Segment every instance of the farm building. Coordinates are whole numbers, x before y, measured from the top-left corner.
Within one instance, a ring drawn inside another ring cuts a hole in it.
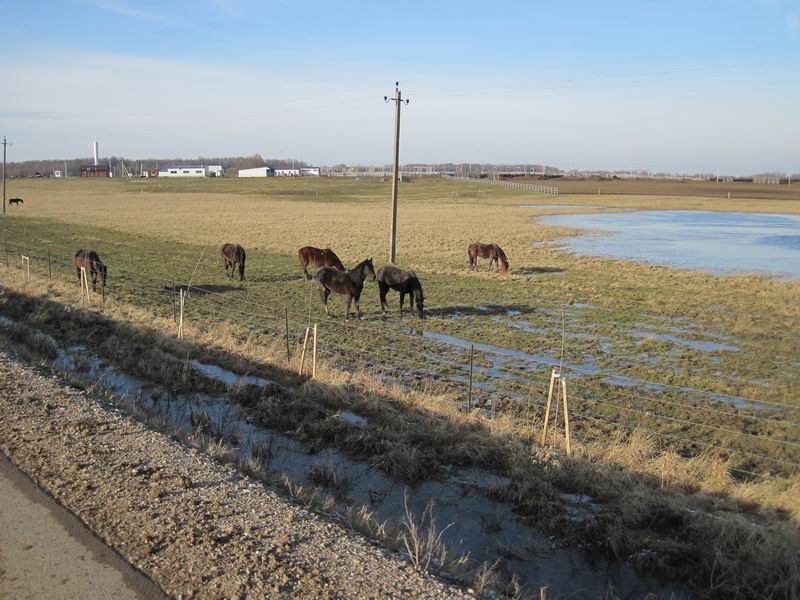
[[[199,166],[177,166],[159,170],[158,177],[221,177],[223,173],[221,165],[205,166],[201,165]]]
[[[238,177],[267,177],[274,176],[275,173],[273,169],[267,166],[260,167],[245,169],[240,169],[238,173]]]
[[[293,168],[275,169],[275,175],[278,176],[290,177],[313,176],[320,176],[320,167],[301,167],[299,168]]]
[[[109,167],[105,165],[90,165],[86,166],[80,166],[80,177],[110,177],[110,172]]]

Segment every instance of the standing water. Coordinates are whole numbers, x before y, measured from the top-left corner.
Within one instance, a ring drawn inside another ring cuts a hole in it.
[[[573,251],[583,255],[597,255],[651,262],[671,266],[706,270],[716,274],[734,274],[748,272],[773,274],[790,278],[800,278],[800,215],[726,212],[686,211],[638,211],[623,213],[556,215],[539,218],[541,224],[599,230],[604,235],[584,235],[566,239]]]

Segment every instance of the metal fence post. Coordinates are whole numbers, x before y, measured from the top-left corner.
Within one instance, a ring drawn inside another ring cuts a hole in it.
[[[51,252],[49,248],[48,250],[48,279],[52,281],[51,255]]]
[[[288,311],[288,307],[286,307],[285,312],[285,339],[287,358],[287,366],[290,362],[290,358],[289,335],[289,328]]]
[[[473,364],[474,350],[474,346],[472,343],[470,346],[470,366],[469,379],[468,402],[468,411],[471,411],[472,401],[473,375]]]

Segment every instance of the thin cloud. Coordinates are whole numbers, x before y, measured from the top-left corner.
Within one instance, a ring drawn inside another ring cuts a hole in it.
[[[785,21],[786,27],[788,31],[791,35],[797,35],[800,31],[800,17],[796,14],[786,14]]]
[[[158,12],[141,10],[114,0],[86,0],[88,4],[96,8],[127,17],[134,18],[140,20],[198,32],[203,31],[199,28],[189,25],[183,21],[167,18]]]

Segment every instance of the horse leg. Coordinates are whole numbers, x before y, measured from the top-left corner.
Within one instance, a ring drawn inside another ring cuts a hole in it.
[[[96,292],[96,285],[97,281],[98,273],[96,270],[92,269],[91,271],[92,287],[93,292]]]
[[[360,319],[362,318],[362,314],[360,310],[360,293],[359,291],[358,295],[354,296],[355,304],[358,318]]]
[[[351,304],[353,299],[353,295],[349,293],[348,292],[346,302],[346,307],[345,319],[346,321],[349,317]]]
[[[390,287],[381,281],[379,281],[379,289],[381,309],[383,315],[385,315],[386,309],[388,308],[388,304],[386,300],[386,296]]]
[[[79,285],[80,288],[82,285],[81,275],[81,271],[80,267],[76,267],[77,276]]]
[[[406,292],[401,290],[400,295],[399,308],[400,316],[402,319],[403,313],[403,306]]]
[[[301,264],[303,272],[307,280],[311,280],[312,278],[310,274],[308,273],[307,268],[308,262],[309,261],[305,260],[300,262],[302,263]]]

